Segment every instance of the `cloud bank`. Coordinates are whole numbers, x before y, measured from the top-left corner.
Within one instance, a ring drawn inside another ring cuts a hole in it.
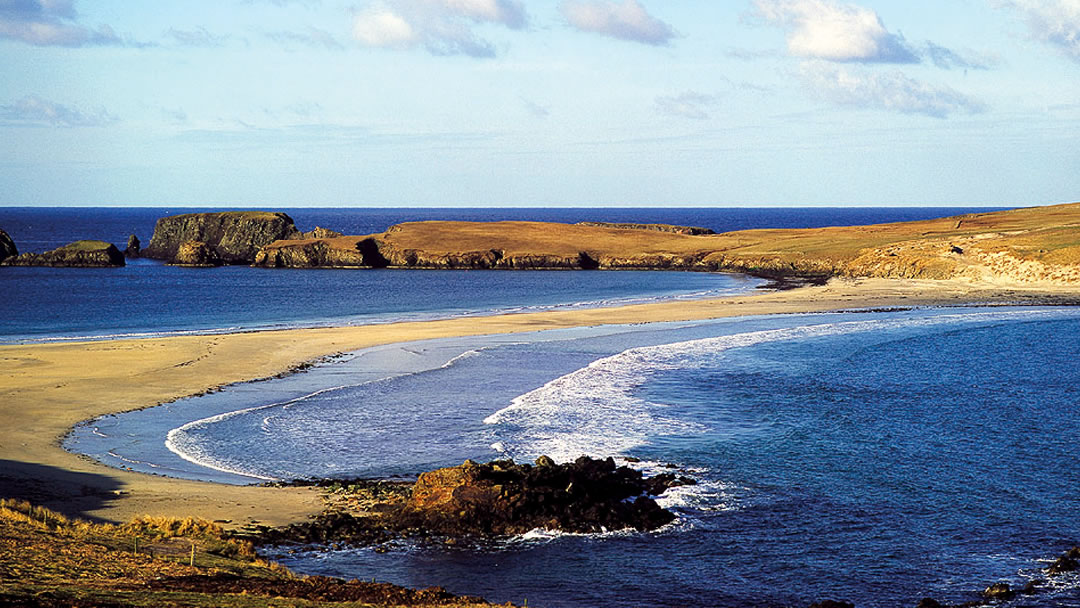
[[[920,58],[907,44],[903,37],[888,31],[875,11],[851,4],[839,4],[825,0],[754,0],[755,14],[766,22],[783,27],[787,32],[787,45],[790,53],[798,57],[843,62],[918,63]]]
[[[0,106],[0,121],[13,125],[30,126],[83,127],[92,127],[108,125],[119,120],[102,109],[92,113],[85,113],[70,107],[34,96],[26,96],[19,100],[7,105]]]
[[[985,107],[982,103],[947,86],[936,86],[908,77],[898,70],[881,73],[832,65],[822,62],[809,62],[801,65],[800,76],[809,89],[819,96],[835,104],[860,108],[889,110],[909,114],[921,114],[939,118],[945,118],[956,113],[974,114],[984,111]]]
[[[718,102],[717,97],[691,91],[687,91],[675,96],[660,96],[655,99],[655,106],[660,113],[665,115],[700,120],[710,119],[710,111]]]
[[[624,0],[620,3],[612,0],[566,0],[558,7],[569,24],[580,31],[598,34],[624,40],[657,46],[667,46],[677,34],[670,25],[649,14],[637,0]]]
[[[1023,15],[1033,38],[1059,47],[1073,60],[1080,61],[1080,3],[1076,0],[1003,0],[1000,4],[1016,9]]]
[[[77,15],[71,0],[0,0],[0,38],[5,38],[36,46],[53,46],[74,47],[123,44],[117,34],[107,25],[102,25],[95,29],[88,28],[77,23]]]
[[[389,0],[367,6],[357,14],[353,26],[353,38],[363,46],[400,50],[422,47],[434,55],[463,55],[481,58],[494,57],[496,53],[493,43],[478,36],[473,29],[475,25],[488,24],[498,25],[514,30],[523,29],[527,24],[527,15],[523,3],[518,0]]]

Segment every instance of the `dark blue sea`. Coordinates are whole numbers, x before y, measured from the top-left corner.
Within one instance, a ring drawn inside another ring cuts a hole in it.
[[[1019,586],[1044,576],[1040,569],[1080,539],[1080,469],[1076,456],[1080,422],[1080,308],[958,307],[763,317],[589,328],[396,344],[360,351],[285,378],[230,387],[222,392],[85,423],[64,444],[109,464],[162,474],[232,483],[301,477],[409,476],[432,467],[503,456],[527,462],[544,453],[562,462],[583,454],[615,457],[652,473],[673,465],[700,482],[659,498],[679,515],[675,523],[656,532],[565,535],[540,530],[503,542],[451,547],[395,542],[386,553],[369,548],[274,553],[296,571],[420,586],[441,585],[453,592],[537,606],[804,606],[825,598],[849,600],[861,607],[914,606],[923,596],[958,603],[975,600],[980,589],[1000,580]],[[1006,606],[1080,606],[1080,577],[1056,577],[1046,592]],[[555,281],[593,273],[479,273],[463,273],[452,280],[468,284],[489,275],[553,276]],[[657,297],[622,287],[619,298]],[[670,216],[658,221],[711,225]],[[710,275],[672,273],[682,281]],[[664,273],[643,273],[641,286]],[[158,323],[152,330],[167,333],[175,328]]]
[[[122,269],[1,268],[0,279],[0,343],[33,340],[135,336],[187,332],[215,332],[377,322],[548,308],[558,306],[609,305],[675,298],[723,295],[761,283],[730,275],[650,272],[528,273],[449,271],[414,272],[337,270],[273,270],[236,267],[197,269],[173,267],[149,260],[134,260]],[[699,225],[721,231],[755,227],[797,227],[862,224],[945,216],[975,209],[694,209],[286,209],[303,231],[322,226],[348,234],[371,234],[403,221],[442,219],[485,221],[501,220],[654,222]],[[21,253],[46,251],[80,239],[102,239],[124,247],[131,233],[148,245],[157,218],[206,209],[124,208],[0,208],[0,228],[12,237]]]

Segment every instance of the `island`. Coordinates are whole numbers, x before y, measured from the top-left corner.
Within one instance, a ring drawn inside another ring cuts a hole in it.
[[[36,266],[59,267],[88,268],[101,268],[125,266],[124,254],[114,244],[96,240],[80,240],[50,251],[42,253],[25,253],[17,256],[4,259],[0,264],[6,266]]]

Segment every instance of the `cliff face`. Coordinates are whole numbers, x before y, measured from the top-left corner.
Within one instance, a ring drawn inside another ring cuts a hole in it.
[[[299,233],[290,217],[284,213],[254,212],[243,211],[184,214],[159,219],[149,245],[140,253],[144,257],[172,261],[184,242],[201,242],[206,244],[224,264],[251,264],[260,248],[277,240],[295,238]]]
[[[371,240],[361,237],[338,237],[322,239],[285,240],[275,242],[261,249],[256,255],[253,265],[270,268],[365,268],[386,266],[379,257]]]
[[[8,258],[17,256],[18,252],[14,242],[8,234],[4,231],[0,229],[0,262]]]
[[[532,222],[414,222],[397,225],[377,235],[274,242],[259,254],[258,265],[274,267],[378,267],[444,269],[628,269],[720,271],[743,272],[772,278],[797,277],[820,279],[836,276],[926,279],[957,279],[1013,285],[1074,285],[1080,283],[1080,203],[970,215],[915,222],[846,227],[750,230],[718,234],[693,234],[672,230],[595,223],[574,225]]]
[[[61,267],[116,267],[125,265],[124,255],[113,245],[103,241],[81,240],[45,253],[27,253],[4,260],[0,264],[8,266],[38,266]]]

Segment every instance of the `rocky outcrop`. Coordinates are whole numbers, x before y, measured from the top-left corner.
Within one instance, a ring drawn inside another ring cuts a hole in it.
[[[630,230],[640,230],[655,231],[691,235],[706,235],[715,234],[715,231],[707,228],[690,226],[682,226],[666,224],[621,223],[601,222],[595,222],[587,221],[585,222],[578,222],[577,225]]]
[[[439,469],[422,474],[415,485],[409,500],[395,517],[398,527],[416,527],[442,534],[492,536],[519,534],[538,528],[583,533],[622,529],[653,530],[671,522],[675,516],[657,505],[650,495],[659,494],[669,487],[690,482],[673,478],[651,483],[638,471],[625,467],[617,467],[613,459],[599,460],[583,457],[571,463],[556,464],[543,456],[536,466],[503,461],[480,464],[469,461],[460,466]]]
[[[295,240],[277,241],[260,249],[253,262],[254,266],[273,268],[368,268],[386,266],[385,261],[377,253],[377,249],[370,239],[359,239],[355,237],[329,237],[316,240]]]
[[[126,258],[137,258],[140,256],[141,248],[141,242],[135,234],[130,234],[127,244],[123,252]]]
[[[206,243],[201,241],[186,241],[180,245],[174,257],[169,263],[173,265],[196,267],[212,267],[222,265],[222,261],[215,250]]]
[[[18,255],[18,251],[14,242],[8,234],[4,231],[0,229],[0,263],[4,260]]]
[[[571,463],[557,464],[550,458],[540,457],[535,465],[517,464],[508,460],[480,464],[468,461],[459,466],[439,469],[421,474],[404,501],[395,498],[378,508],[366,507],[363,517],[333,510],[312,521],[280,529],[262,531],[259,541],[271,544],[336,542],[359,545],[382,543],[399,536],[432,536],[451,539],[466,537],[494,537],[524,533],[537,528],[582,533],[591,533],[623,529],[654,530],[675,520],[674,514],[660,507],[653,498],[673,487],[695,484],[694,480],[670,472],[648,478],[628,467],[617,467],[613,459],[599,460],[583,457]]]
[[[316,226],[316,228],[311,231],[301,233],[298,238],[307,240],[310,239],[329,239],[343,237],[342,233],[322,227]]]
[[[143,257],[172,261],[176,256],[182,244],[186,242],[202,242],[212,249],[223,264],[251,264],[262,247],[278,240],[296,238],[300,235],[292,219],[285,213],[242,211],[186,214],[161,218],[157,223],[149,245],[141,252]]]
[[[125,265],[124,256],[115,246],[107,242],[90,240],[80,240],[51,251],[43,253],[27,253],[4,260],[0,264],[10,266],[84,267],[116,267]]]

